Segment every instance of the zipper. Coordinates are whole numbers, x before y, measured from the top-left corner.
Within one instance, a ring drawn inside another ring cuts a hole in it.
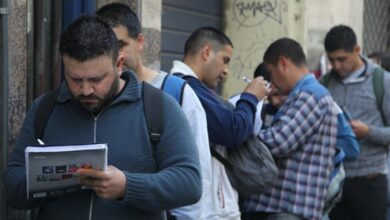
[[[91,196],[91,200],[90,201],[89,212],[88,219],[91,220],[92,220],[92,212],[94,200],[94,195],[92,191]]]
[[[92,115],[94,119],[93,138],[93,143],[96,144],[97,140],[97,121],[99,117],[100,116],[104,109],[102,109],[97,116],[94,116]],[[92,216],[94,200],[94,194],[95,193],[91,192],[91,197],[90,201],[89,212],[88,219],[91,220],[92,220]]]

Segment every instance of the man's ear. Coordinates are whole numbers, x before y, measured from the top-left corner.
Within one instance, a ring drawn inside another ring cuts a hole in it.
[[[123,71],[123,69],[124,59],[125,61],[124,56],[123,54],[119,54],[117,59],[116,62],[116,69],[118,76],[122,76],[121,75]]]
[[[201,56],[202,60],[207,61],[210,56],[212,52],[212,48],[210,44],[207,44],[203,46],[201,50]]]
[[[356,54],[360,54],[361,50],[360,46],[358,46],[356,45],[353,50]]]
[[[140,33],[137,38],[136,40],[137,44],[137,50],[138,52],[142,52],[144,48],[145,40],[145,39],[142,33]]]
[[[281,67],[284,69],[285,69],[287,68],[290,61],[287,57],[283,56],[280,56],[278,62],[278,63],[280,66]]]

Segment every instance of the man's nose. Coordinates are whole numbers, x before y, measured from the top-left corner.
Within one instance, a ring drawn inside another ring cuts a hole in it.
[[[80,86],[80,89],[81,95],[85,96],[89,96],[89,95],[93,94],[94,90],[93,86],[90,83],[86,82],[82,82]]]
[[[332,64],[332,68],[336,70],[339,70],[341,66],[339,62],[338,61],[334,61]]]
[[[227,65],[223,70],[223,75],[226,76],[228,75],[229,71],[229,69]]]

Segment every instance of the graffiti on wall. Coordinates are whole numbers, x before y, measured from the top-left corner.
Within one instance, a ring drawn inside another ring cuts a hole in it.
[[[230,15],[234,25],[231,26],[233,32],[230,36],[234,42],[239,42],[239,45],[235,45],[232,61],[230,65],[230,77],[240,81],[243,76],[252,77],[255,69],[262,60],[262,54],[271,42],[283,35],[287,35],[287,18],[288,6],[285,0],[255,0],[251,1],[245,0],[234,0],[232,6],[232,10]]]
[[[270,19],[274,21],[279,24],[283,24],[283,19],[282,14],[287,11],[287,5],[284,1],[274,0],[259,0],[255,1],[235,0],[233,6],[233,13],[235,18],[238,22],[239,26],[250,27],[262,25],[265,21]]]

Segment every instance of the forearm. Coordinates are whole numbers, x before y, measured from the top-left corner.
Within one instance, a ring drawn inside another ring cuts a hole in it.
[[[133,173],[125,172],[127,181],[125,194],[122,203],[148,210],[155,211],[159,211],[171,209],[192,204],[198,201],[201,195],[201,184],[199,171],[194,167],[187,166],[189,167],[175,167],[152,174]]]
[[[369,125],[369,130],[368,134],[365,138],[371,142],[378,144],[382,146],[386,146],[390,145],[390,127],[389,127],[370,126]]]
[[[223,145],[229,147],[233,147],[237,146],[247,139],[251,135],[253,131],[254,121],[255,111],[256,113],[257,98],[249,94],[243,94],[241,99],[237,102],[237,106],[233,109],[218,103],[214,105],[210,105],[204,108],[207,116],[209,136],[212,143],[217,144]]]

